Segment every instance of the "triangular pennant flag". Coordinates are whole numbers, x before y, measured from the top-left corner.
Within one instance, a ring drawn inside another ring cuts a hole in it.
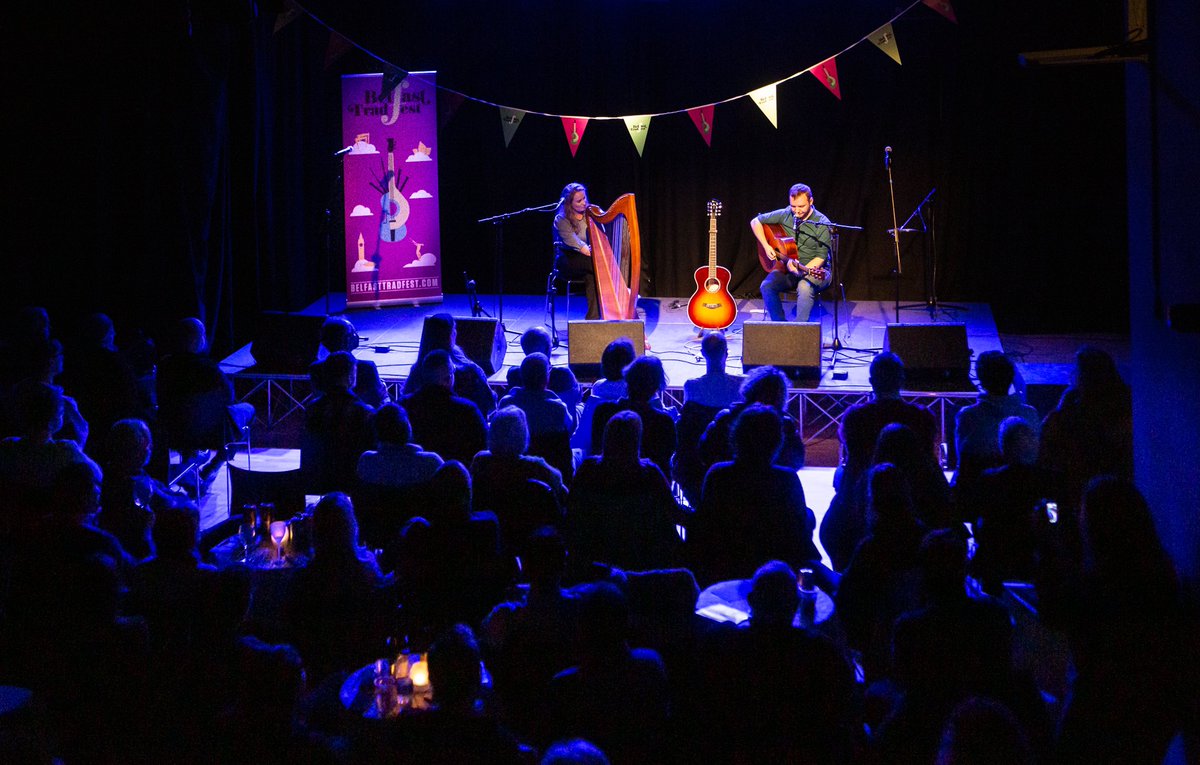
[[[840,86],[840,82],[837,72],[835,58],[830,58],[809,70],[811,74],[824,84],[839,100],[841,99]]]
[[[346,38],[335,32],[331,32],[325,55],[324,66],[327,69],[340,58],[352,49],[353,45]]]
[[[578,117],[562,117],[561,119],[566,137],[568,141],[572,157],[575,156],[590,118]]]
[[[645,144],[651,117],[648,115],[625,117],[624,122],[638,152],[639,156],[642,156]]]
[[[283,4],[283,9],[276,17],[273,33],[277,33],[301,15],[298,8],[292,0],[286,0]]]
[[[508,147],[526,112],[520,110],[503,107],[499,107],[502,126],[506,148]]]
[[[957,23],[955,12],[949,0],[923,0],[924,4],[933,9],[954,23]]]
[[[748,95],[760,109],[769,120],[774,127],[778,128],[777,115],[776,84],[771,84],[751,92]]]
[[[686,111],[704,139],[707,145],[711,147],[714,106],[712,103],[708,105],[694,108]]]
[[[447,90],[438,91],[438,101],[441,123],[445,124],[453,117],[461,105],[466,101],[466,97],[456,92]]]
[[[902,64],[901,58],[899,53],[898,46],[891,23],[888,22],[871,34],[870,39],[877,47],[891,57],[898,64]]]

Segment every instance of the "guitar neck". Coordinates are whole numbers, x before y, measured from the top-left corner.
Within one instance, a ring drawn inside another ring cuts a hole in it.
[[[716,245],[717,231],[716,216],[711,214],[710,218],[709,241],[709,272],[710,278],[715,276],[717,263],[716,256]]]

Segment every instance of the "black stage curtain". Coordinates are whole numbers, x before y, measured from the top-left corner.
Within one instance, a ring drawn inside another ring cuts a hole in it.
[[[809,74],[780,84],[778,130],[745,98],[716,108],[711,149],[683,113],[654,119],[640,159],[620,121],[592,121],[573,159],[557,119],[528,115],[506,149],[496,108],[470,100],[440,126],[442,251],[447,292],[460,291],[463,270],[489,293],[499,261],[508,293],[538,293],[550,264],[549,214],[530,214],[504,223],[504,251],[495,258],[495,227],[476,224],[478,218],[555,200],[566,181],[582,181],[601,206],[628,190],[637,193],[650,295],[686,297],[707,254],[706,200],[723,200],[717,258],[732,270],[735,295],[756,295],[760,275],[747,222],[754,213],[785,205],[787,187],[799,180],[814,186],[817,207],[835,220],[867,229],[842,234],[843,279],[849,299],[893,299],[892,213],[882,147],[892,145],[896,213],[901,222],[933,187],[934,234],[903,234],[901,301],[926,299],[925,253],[933,252],[939,300],[989,302],[1007,331],[1120,330],[1127,324],[1123,76],[1119,65],[1035,70],[1018,67],[1018,51],[1118,42],[1122,33],[1121,3],[1109,0],[1083,11],[1072,4],[959,2],[956,26],[924,6],[914,9],[894,25],[904,66],[898,66],[868,42],[836,58],[844,95],[840,102]],[[339,257],[325,257],[325,209],[341,210],[332,151],[340,147],[340,74],[381,70],[381,63],[355,50],[326,66],[327,30],[303,17],[275,31],[277,8],[238,0],[198,3],[137,1],[119,8],[88,8],[60,20],[28,8],[16,12],[22,40],[4,51],[17,121],[26,125],[27,147],[16,147],[6,208],[7,282],[23,301],[76,310],[106,310],[119,319],[149,325],[186,314],[204,315],[220,345],[245,341],[259,309],[296,309],[345,284]],[[359,6],[311,0],[304,5],[348,37],[404,68],[439,70],[439,84],[497,103],[558,114],[631,114],[684,108],[736,96],[837,53],[905,7],[874,0],[787,4],[613,0],[597,6],[540,2],[485,3],[447,0]],[[335,254],[342,250],[340,218],[329,232]]]

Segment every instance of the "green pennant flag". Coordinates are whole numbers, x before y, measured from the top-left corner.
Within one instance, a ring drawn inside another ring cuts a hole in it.
[[[506,148],[508,147],[526,112],[519,110],[506,107],[499,107],[502,126]]]

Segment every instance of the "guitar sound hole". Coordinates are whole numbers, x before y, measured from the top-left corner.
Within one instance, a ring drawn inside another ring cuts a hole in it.
[[[720,282],[715,279],[708,279],[705,283],[705,288],[707,292],[712,293],[720,291]]]

